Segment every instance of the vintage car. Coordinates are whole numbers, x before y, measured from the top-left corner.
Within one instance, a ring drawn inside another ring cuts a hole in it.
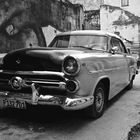
[[[65,110],[85,110],[85,111],[89,117],[96,118],[100,117],[103,113],[105,109],[108,100],[112,98],[122,90],[125,88],[131,89],[133,85],[133,81],[136,75],[136,62],[134,58],[129,54],[121,39],[117,35],[101,31],[85,30],[80,31],[74,31],[61,33],[56,36],[47,48],[39,47],[22,49],[10,52],[3,58],[2,63],[0,67],[0,108],[13,108],[26,109],[28,105],[34,106],[41,105],[54,106],[58,106]]]

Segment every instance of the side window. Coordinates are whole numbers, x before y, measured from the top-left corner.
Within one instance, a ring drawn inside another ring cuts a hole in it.
[[[123,42],[121,40],[120,42],[121,46],[123,50],[123,53],[128,53],[126,48]]]
[[[122,44],[120,40],[116,38],[112,38],[111,41],[112,48],[115,48],[117,54],[118,53],[124,53],[125,52],[124,47],[123,45],[122,47]]]

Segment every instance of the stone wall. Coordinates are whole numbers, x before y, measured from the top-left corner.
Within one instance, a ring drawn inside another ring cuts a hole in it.
[[[0,53],[12,51],[11,50],[22,48],[25,47],[42,46],[46,46],[46,43],[44,35],[42,31],[42,27],[46,27],[50,25],[55,28],[61,31],[66,31],[70,30],[81,29],[82,27],[82,6],[77,4],[75,5],[72,4],[66,0],[0,0]]]

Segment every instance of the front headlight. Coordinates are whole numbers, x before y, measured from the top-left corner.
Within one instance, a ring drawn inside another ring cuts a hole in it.
[[[67,56],[64,60],[62,65],[62,69],[63,71],[66,75],[70,75],[75,76],[77,73],[78,75],[78,73],[80,70],[80,66],[79,61],[77,61],[74,57],[70,56]]]

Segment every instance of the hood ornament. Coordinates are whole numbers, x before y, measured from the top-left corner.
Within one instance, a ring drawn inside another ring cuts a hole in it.
[[[18,64],[22,63],[21,62],[20,59],[17,59],[16,62]]]

